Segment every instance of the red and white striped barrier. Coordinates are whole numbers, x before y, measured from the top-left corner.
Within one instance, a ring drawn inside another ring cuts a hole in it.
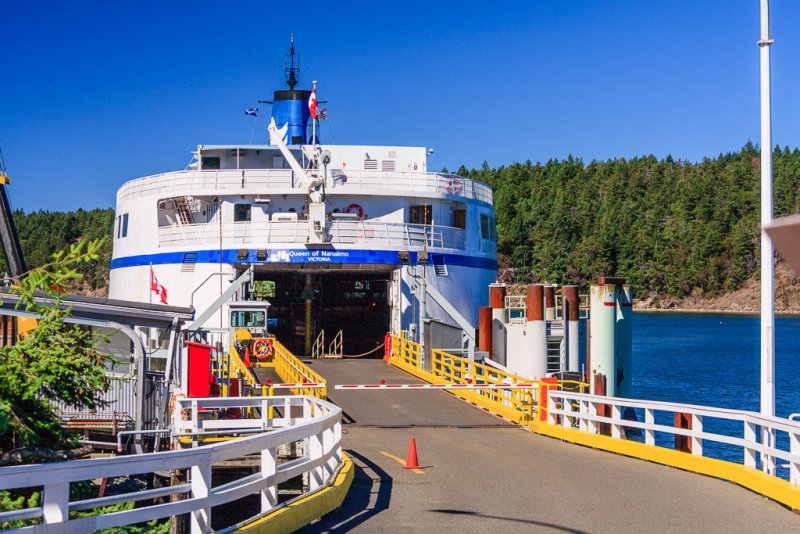
[[[274,383],[269,382],[262,384],[255,384],[251,387],[258,388],[262,388],[264,387],[278,389],[305,388],[325,388],[327,384],[323,383]]]
[[[394,390],[427,389],[447,390],[450,389],[471,389],[488,390],[511,389],[534,389],[538,387],[538,384],[529,383],[507,384],[403,384],[382,384],[340,385],[335,385],[335,389],[340,390],[361,390],[368,389],[372,390],[381,389],[387,390],[390,389]]]

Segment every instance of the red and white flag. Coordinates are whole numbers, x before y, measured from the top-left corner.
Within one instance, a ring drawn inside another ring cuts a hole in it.
[[[316,89],[314,88],[311,93],[308,105],[309,107],[310,113],[313,118],[316,119],[319,117],[317,101],[316,94]]]
[[[151,291],[156,293],[160,298],[161,303],[167,304],[167,291],[165,287],[159,283],[155,275],[151,265],[150,269],[151,277]]]

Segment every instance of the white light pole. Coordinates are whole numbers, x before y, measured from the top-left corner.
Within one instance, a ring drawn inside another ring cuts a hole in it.
[[[774,42],[769,36],[769,0],[760,0],[761,24],[761,37],[758,43],[760,47],[761,117],[761,271],[761,414],[768,416],[775,416],[774,351],[774,249],[771,239],[764,229],[772,222],[773,212],[772,162],[770,79],[770,45]]]

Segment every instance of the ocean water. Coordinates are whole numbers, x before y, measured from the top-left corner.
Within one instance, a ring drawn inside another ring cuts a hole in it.
[[[760,411],[760,318],[751,316],[716,314],[675,314],[635,313],[633,330],[632,398],[668,401],[725,408]],[[777,317],[775,321],[775,367],[776,415],[784,417],[800,411],[800,317]],[[705,442],[703,455],[742,462],[742,450],[736,447]],[[740,436],[744,435],[742,425],[719,420],[708,420],[703,422],[706,430]],[[669,446],[672,436],[657,435],[657,444]],[[669,417],[657,415],[655,422],[670,425]],[[785,437],[779,435],[778,446],[787,445]]]

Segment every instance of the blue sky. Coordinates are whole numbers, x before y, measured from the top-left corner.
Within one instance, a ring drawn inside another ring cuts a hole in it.
[[[301,88],[318,79],[318,98],[328,101],[329,121],[323,127],[323,138],[341,144],[384,144],[434,147],[430,168],[479,167],[485,159],[492,167],[525,160],[540,161],[574,155],[587,160],[652,154],[694,160],[738,149],[749,140],[759,141],[758,0],[510,2],[225,2],[10,2],[0,2],[0,142],[12,181],[10,194],[13,206],[27,211],[114,207],[116,190],[128,179],[184,168],[197,144],[248,143],[252,124],[242,111],[284,87],[283,60],[292,31],[301,57]],[[795,0],[772,0],[774,143],[800,146],[800,31],[800,11]],[[257,142],[266,139],[265,107],[255,129]]]

